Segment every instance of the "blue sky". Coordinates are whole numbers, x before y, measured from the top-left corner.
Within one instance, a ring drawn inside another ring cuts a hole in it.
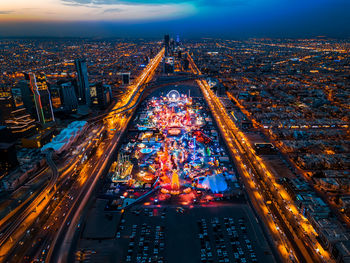
[[[0,36],[22,35],[51,36],[108,36],[154,37],[164,33],[179,34],[185,37],[198,37],[202,36],[243,37],[255,36],[264,37],[302,37],[322,35],[334,37],[350,37],[350,0],[209,0],[72,0],[0,0]]]

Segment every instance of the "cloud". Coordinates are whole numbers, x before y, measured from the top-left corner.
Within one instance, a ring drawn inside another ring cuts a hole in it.
[[[100,6],[88,4],[80,3],[73,1],[71,2],[64,2],[65,7],[66,6],[77,7],[81,7],[96,8],[100,8]]]
[[[118,13],[123,11],[123,9],[119,8],[109,8],[111,9],[106,9],[102,12],[105,13]]]
[[[5,15],[14,13],[15,12],[11,10],[5,11],[6,10],[1,11],[0,9],[0,15]]]

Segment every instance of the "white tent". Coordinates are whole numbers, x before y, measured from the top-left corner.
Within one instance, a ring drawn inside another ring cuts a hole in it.
[[[203,188],[210,189],[213,193],[217,193],[225,191],[227,188],[227,184],[225,179],[223,175],[220,174],[218,175],[207,176],[203,181],[202,184]]]

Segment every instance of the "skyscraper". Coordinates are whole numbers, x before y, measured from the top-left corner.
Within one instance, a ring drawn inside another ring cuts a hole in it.
[[[86,61],[81,59],[77,59],[75,62],[76,69],[78,77],[78,92],[77,96],[78,100],[78,103],[84,105],[90,105],[90,93],[88,77],[88,73]]]
[[[60,86],[60,91],[62,104],[64,108],[64,110],[68,112],[72,112],[76,111],[78,107],[78,103],[77,98],[75,93],[74,88],[71,82],[65,82],[67,83],[62,83]]]
[[[17,98],[15,98],[15,103],[19,105],[20,106],[19,92],[20,89],[20,96],[24,107],[27,111],[33,118],[37,118],[37,113],[34,100],[34,95],[31,89],[30,82],[30,78],[29,74],[25,73],[25,80],[23,80],[19,81],[16,87],[17,90],[15,91]]]
[[[39,74],[30,73],[29,75],[31,92],[32,92],[34,99],[35,106],[38,119],[38,120],[41,124],[45,124],[49,122],[55,121],[54,117],[52,105],[51,98],[47,83],[46,76],[44,73],[37,73]]]
[[[165,35],[164,38],[165,53],[166,57],[169,53],[170,45],[170,37],[169,35]]]

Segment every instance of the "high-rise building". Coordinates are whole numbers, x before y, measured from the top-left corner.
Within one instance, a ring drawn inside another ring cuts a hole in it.
[[[74,87],[71,82],[65,82],[67,83],[62,83],[60,86],[60,92],[62,105],[65,111],[69,112],[73,112],[77,110],[78,106],[78,102],[74,89]]]
[[[25,73],[25,80],[23,80],[19,81],[17,85],[13,90],[13,94],[16,93],[15,103],[19,105],[20,107],[21,102],[19,101],[22,101],[23,106],[32,117],[37,118],[37,113],[34,100],[34,94],[31,89],[30,82],[30,78],[29,74]],[[20,91],[20,96],[19,94]]]
[[[165,56],[166,54],[166,57],[169,53],[170,45],[170,37],[169,35],[165,35],[164,38]]]
[[[46,75],[43,73],[33,74],[35,73],[30,73],[29,75],[31,92],[33,93],[34,100],[38,121],[42,124],[44,124],[55,121],[54,117],[52,105],[50,92],[48,88],[48,84],[46,79]]]
[[[111,87],[108,85],[104,85],[103,83],[99,82],[100,83],[92,84],[90,85],[92,106],[93,105],[100,107],[98,108],[104,109],[108,107],[110,105],[112,97]]]
[[[78,106],[78,102],[76,96],[74,86],[73,86],[71,81],[63,82],[62,81],[57,84],[50,87],[51,96],[53,108],[55,113],[71,113],[77,111]]]
[[[78,91],[77,95],[78,99],[78,103],[84,105],[90,105],[90,93],[88,77],[88,73],[86,60],[78,59],[75,62],[76,69],[78,78]]]

